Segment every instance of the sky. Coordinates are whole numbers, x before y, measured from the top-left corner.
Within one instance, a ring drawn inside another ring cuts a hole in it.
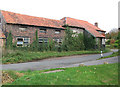
[[[118,28],[118,3],[120,0],[1,0],[0,3],[0,10],[4,10],[13,12],[18,13],[34,16],[47,18],[60,20],[61,19],[64,17],[69,17],[87,21],[92,24],[95,24],[93,23],[98,22],[98,27],[107,32],[114,28]]]

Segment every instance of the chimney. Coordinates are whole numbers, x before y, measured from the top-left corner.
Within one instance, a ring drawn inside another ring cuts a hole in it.
[[[95,21],[95,26],[98,27],[98,23],[96,22]]]

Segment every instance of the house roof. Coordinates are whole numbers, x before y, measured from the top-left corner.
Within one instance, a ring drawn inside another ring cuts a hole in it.
[[[71,26],[75,26],[83,28],[94,36],[97,37],[105,37],[105,35],[99,33],[97,30],[101,31],[105,31],[103,30],[102,30],[99,28],[93,25],[86,21],[76,19],[68,17],[64,17],[64,18],[60,20],[64,20],[67,25]]]
[[[38,26],[52,27],[56,28],[60,28],[65,29],[62,27],[64,24],[68,24],[70,26],[82,27],[83,28],[94,36],[97,37],[105,37],[105,35],[99,33],[98,31],[102,31],[106,32],[103,30],[102,30],[99,28],[93,25],[86,21],[76,19],[68,17],[65,17],[60,20],[49,19],[47,18],[37,17],[25,15],[11,12],[7,11],[5,11],[1,10],[1,12],[6,22],[6,23],[17,24],[31,25]]]
[[[39,17],[30,16],[16,13],[11,12],[7,11],[5,11],[1,10],[1,14],[2,13],[4,18],[7,23],[18,24],[32,25],[37,26],[42,26],[51,27],[60,28],[64,28],[62,27],[63,23],[61,20],[57,20],[45,18]]]

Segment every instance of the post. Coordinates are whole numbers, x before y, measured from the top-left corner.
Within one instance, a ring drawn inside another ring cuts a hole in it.
[[[102,50],[101,52],[101,59],[103,57]]]

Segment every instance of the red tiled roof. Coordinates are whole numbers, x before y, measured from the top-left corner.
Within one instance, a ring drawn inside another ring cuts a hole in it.
[[[104,31],[99,28],[93,25],[86,21],[76,19],[68,17],[64,17],[64,18],[60,20],[65,20],[66,19],[65,23],[69,25],[70,26],[75,26],[84,28],[89,32],[96,37],[105,37],[105,36],[101,34],[97,31],[96,30]]]
[[[99,28],[91,24],[86,21],[75,19],[74,18],[64,17],[63,19],[59,20],[50,19],[46,18],[38,17],[31,16],[20,14],[7,11],[3,11],[2,9],[1,13],[2,13],[4,18],[6,22],[6,23],[19,24],[31,25],[38,26],[55,27],[53,28],[61,28],[65,29],[62,27],[64,24],[64,22],[65,18],[66,18],[66,24],[68,24],[70,26],[75,26],[84,28],[89,32],[96,37],[105,37],[105,36],[101,34],[97,31],[95,30],[103,31],[105,30],[102,30]]]
[[[61,20],[47,19],[48,18],[37,17],[25,15],[11,12],[7,11],[2,11],[4,10],[1,11],[3,15],[5,20],[6,20],[7,23],[18,24],[35,25],[33,26],[45,26],[59,28],[64,28],[62,27],[63,23]]]

